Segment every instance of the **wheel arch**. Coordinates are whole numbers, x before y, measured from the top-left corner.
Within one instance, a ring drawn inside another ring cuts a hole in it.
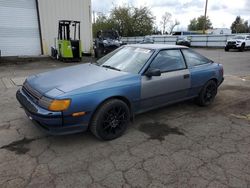
[[[118,96],[112,96],[105,99],[97,105],[97,106],[94,110],[91,115],[90,121],[92,121],[92,119],[95,114],[100,107],[106,102],[110,100],[117,99],[123,101],[128,107],[130,112],[130,116],[132,116],[129,118],[133,119],[134,115],[132,105],[130,100],[126,97],[117,95]]]
[[[216,82],[217,86],[218,84],[218,79],[216,78],[211,78],[211,79],[207,81],[207,82],[211,80]]]
[[[204,86],[205,85],[210,81],[214,81],[218,86],[218,82],[219,83],[217,78],[213,77],[209,79],[199,88],[198,92],[199,94]]]
[[[212,81],[215,82],[216,86],[217,86],[216,88],[216,92],[213,98],[216,96],[217,92],[218,85],[218,81],[217,78],[211,77],[213,78],[211,78],[208,80],[207,81],[200,90],[199,93],[198,97],[195,98],[196,101],[198,105],[202,106],[206,106],[210,104],[209,103],[207,104],[206,105],[206,100],[204,103],[203,97],[204,89],[207,85],[208,83]]]

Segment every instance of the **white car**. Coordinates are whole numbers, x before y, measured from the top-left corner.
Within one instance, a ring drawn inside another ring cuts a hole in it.
[[[247,48],[250,48],[250,35],[237,35],[235,36],[231,39],[227,40],[225,47],[225,51],[229,51],[229,49],[239,49],[239,51],[243,51]]]

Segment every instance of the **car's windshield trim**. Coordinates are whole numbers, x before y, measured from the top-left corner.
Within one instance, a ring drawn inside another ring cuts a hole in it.
[[[148,63],[150,66],[150,63],[155,56],[156,54],[155,55],[156,50],[152,49],[150,50],[152,50],[152,54],[151,55],[142,67],[139,71],[138,74],[142,75],[142,73],[143,75],[146,69],[147,71],[147,67],[144,71],[143,69],[147,66],[148,66]]]

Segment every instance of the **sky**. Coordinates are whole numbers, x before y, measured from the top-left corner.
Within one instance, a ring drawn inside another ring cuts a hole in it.
[[[156,23],[160,30],[160,23],[162,16],[166,11],[172,14],[172,18],[173,20],[177,19],[181,24],[175,30],[186,30],[189,23],[191,19],[199,17],[200,15],[204,15],[205,5],[206,0],[92,0],[92,10],[96,12],[101,12],[107,14],[109,13],[111,9],[115,6],[127,5],[131,5],[136,7],[140,7],[145,6],[149,7],[156,19]],[[243,19],[248,21],[250,24],[250,0],[208,0],[207,16],[209,16],[214,28],[230,28],[231,24],[235,20],[236,16],[240,15]]]

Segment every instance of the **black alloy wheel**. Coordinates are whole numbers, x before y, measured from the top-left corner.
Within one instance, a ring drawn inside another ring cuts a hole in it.
[[[217,86],[216,88],[215,84],[211,84],[207,86],[206,89],[204,97],[204,100],[205,102],[210,104],[214,99],[215,96],[217,92]]]
[[[214,100],[215,97],[217,93],[217,87],[218,87],[216,82],[213,80],[211,80],[207,82],[203,87],[197,99],[198,104],[201,106],[207,106],[211,104]]]
[[[130,116],[130,114],[128,106],[122,101],[117,99],[113,99],[106,102],[98,109],[93,118],[92,121],[90,128],[93,134],[97,137],[103,140],[109,140],[114,139],[122,135],[126,129],[129,122]]]

